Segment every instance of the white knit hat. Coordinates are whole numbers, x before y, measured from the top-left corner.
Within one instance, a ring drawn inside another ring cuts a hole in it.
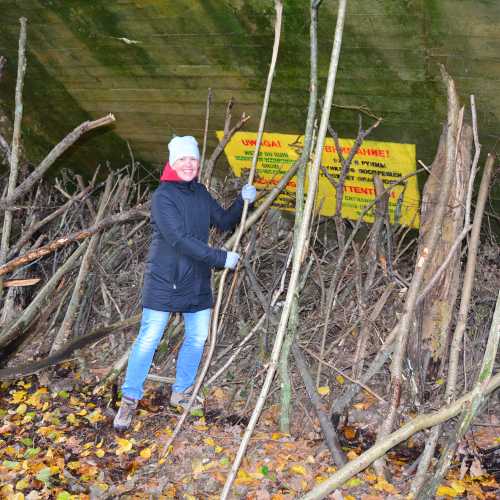
[[[193,157],[199,160],[200,158],[200,154],[198,146],[196,139],[192,136],[176,136],[168,143],[169,155],[169,162],[171,166],[180,158],[185,157]]]

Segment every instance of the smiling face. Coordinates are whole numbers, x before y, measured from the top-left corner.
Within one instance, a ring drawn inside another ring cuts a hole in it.
[[[171,167],[183,181],[187,181],[188,182],[192,180],[197,177],[199,166],[199,160],[193,157],[188,156],[177,159]]]

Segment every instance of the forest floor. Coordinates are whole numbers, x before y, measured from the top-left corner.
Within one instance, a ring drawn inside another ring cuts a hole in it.
[[[164,458],[159,456],[180,415],[167,404],[169,394],[165,386],[150,382],[131,430],[123,434],[116,434],[111,426],[116,406],[116,389],[99,396],[93,394],[94,384],[81,380],[69,363],[58,368],[58,373],[70,378],[68,390],[51,391],[38,383],[37,377],[1,384],[0,389],[0,494],[2,498],[23,499],[171,498],[200,499],[218,498],[239,444],[246,422],[226,413],[231,395],[230,387],[214,387],[206,397],[204,412],[190,418]],[[233,497],[260,500],[298,498],[336,470],[329,452],[324,443],[317,419],[306,410],[307,402],[297,399],[291,435],[279,433],[279,405],[269,405],[261,418],[233,487]],[[487,459],[480,451],[500,446],[500,421],[495,407],[484,412],[462,445],[462,459],[455,462],[438,492],[438,498],[457,498],[498,499],[500,477],[487,471]],[[421,433],[393,450],[388,454],[392,481],[388,482],[376,476],[370,468],[350,480],[328,498],[366,500],[407,498],[405,493],[409,480],[404,472],[418,456],[425,436]],[[350,460],[373,444],[379,401],[364,392],[353,406],[352,412],[361,421],[340,427],[341,444]],[[232,401],[232,408],[240,407],[239,416],[247,413],[243,399]]]

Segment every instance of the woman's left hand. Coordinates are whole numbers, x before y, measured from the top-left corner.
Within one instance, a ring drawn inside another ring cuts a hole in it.
[[[247,184],[242,188],[241,195],[243,200],[249,202],[247,203],[252,203],[255,201],[256,197],[256,188],[251,184]]]

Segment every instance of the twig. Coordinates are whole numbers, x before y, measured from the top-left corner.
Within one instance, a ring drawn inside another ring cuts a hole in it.
[[[331,59],[324,103],[317,141],[314,162],[310,171],[306,204],[304,210],[304,216],[298,238],[298,245],[294,250],[292,269],[286,297],[281,316],[266,377],[255,407],[239,447],[237,454],[225,483],[221,496],[221,500],[227,499],[233,482],[247,448],[251,436],[261,413],[275,373],[284,336],[286,331],[293,298],[296,292],[303,257],[302,253],[306,244],[306,238],[309,233],[309,227],[315,201],[314,195],[317,187],[319,172],[319,167],[321,160],[334,89],[341,46],[346,10],[347,0],[340,0],[334,42],[331,55]]]
[[[336,431],[331,421],[322,409],[322,403],[316,391],[315,384],[307,367],[304,356],[296,342],[292,343],[292,350],[298,369],[306,388],[307,393],[318,418],[328,447],[336,464],[340,466],[345,464],[347,460],[341,448]]]
[[[205,126],[204,130],[203,143],[202,152],[199,171],[198,177],[203,180],[203,172],[205,161],[205,157],[207,144],[208,130],[210,113],[210,109],[212,100],[212,91],[209,87],[207,95],[206,107]]]

